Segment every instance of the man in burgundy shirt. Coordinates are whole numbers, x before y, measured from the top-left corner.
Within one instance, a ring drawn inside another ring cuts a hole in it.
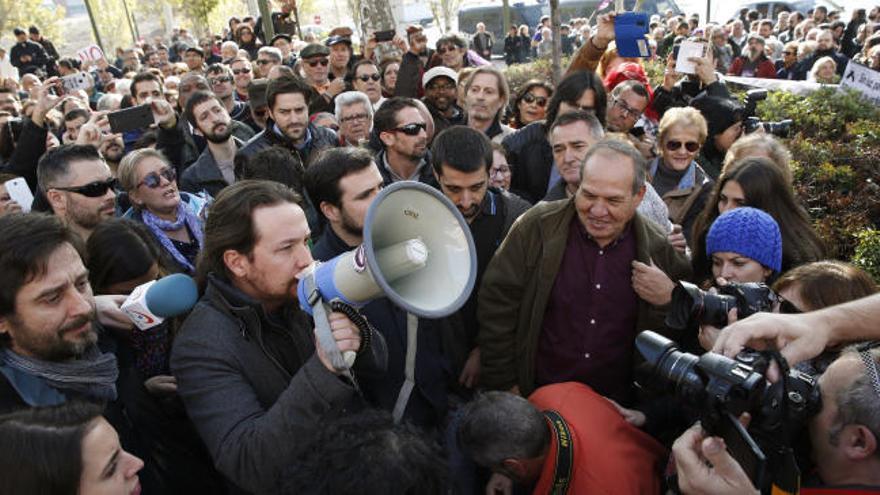
[[[766,78],[775,79],[776,75],[775,64],[765,55],[765,41],[762,36],[752,33],[748,38],[747,46],[744,53],[740,56],[734,59],[728,71],[728,75],[747,77]]]
[[[631,284],[633,261],[655,264],[674,281],[690,276],[689,262],[668,243],[665,235],[653,223],[642,218],[636,210],[645,192],[645,160],[631,144],[607,138],[593,146],[584,159],[579,188],[570,200],[539,204],[524,214],[514,226],[488,266],[480,289],[478,315],[480,326],[478,340],[481,350],[481,381],[485,387],[529,394],[538,386],[575,380],[591,386],[596,392],[628,405],[632,400],[633,341],[640,329],[662,330],[663,311],[638,298]]]

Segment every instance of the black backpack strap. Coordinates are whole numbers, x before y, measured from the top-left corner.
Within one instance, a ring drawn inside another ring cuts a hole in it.
[[[543,412],[546,419],[550,422],[552,429],[557,441],[557,448],[553,482],[550,495],[565,495],[568,491],[568,489],[571,479],[573,464],[573,449],[571,431],[564,418],[557,412],[553,410],[547,410]]]

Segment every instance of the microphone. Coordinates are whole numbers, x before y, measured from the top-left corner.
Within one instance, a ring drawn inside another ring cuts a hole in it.
[[[190,310],[196,303],[198,299],[198,292],[194,280],[189,276],[181,273],[177,273],[136,287],[120,308],[140,330],[144,331],[159,325],[167,318],[178,316]]]

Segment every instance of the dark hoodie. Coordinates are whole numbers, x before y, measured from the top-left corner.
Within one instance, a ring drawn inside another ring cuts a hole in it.
[[[708,123],[708,132],[706,141],[702,147],[700,156],[696,159],[704,170],[713,180],[718,180],[727,150],[718,149],[715,143],[715,137],[723,132],[731,126],[743,120],[743,109],[741,105],[732,99],[706,95],[702,95],[691,101],[691,106],[699,110]]]

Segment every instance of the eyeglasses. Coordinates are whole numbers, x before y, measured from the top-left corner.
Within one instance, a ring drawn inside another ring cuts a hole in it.
[[[358,120],[367,120],[369,117],[369,115],[365,113],[359,113],[361,114],[356,114],[348,116],[341,118],[341,122],[345,123],[352,122]]]
[[[700,143],[696,142],[689,142],[683,143],[680,141],[675,140],[671,140],[666,142],[665,146],[667,150],[671,151],[675,151],[679,149],[683,144],[687,151],[692,153],[698,151],[700,147]]]
[[[453,46],[448,46],[450,47],[442,47],[437,49],[436,52],[441,55],[442,55],[448,52],[456,51],[458,49],[457,48]]]
[[[637,118],[643,113],[639,111],[629,106],[626,102],[619,98],[612,99],[613,104],[619,107],[625,118]]]
[[[529,104],[535,103],[538,107],[545,107],[548,102],[548,98],[540,96],[536,96],[531,93],[526,93],[522,98],[522,100]]]
[[[271,60],[263,59],[259,59],[255,61],[256,63],[257,64],[261,66],[273,63],[273,61]]]
[[[96,181],[82,186],[74,187],[57,187],[51,188],[57,190],[76,193],[88,197],[95,198],[104,196],[109,190],[116,188],[117,182],[116,178],[111,178],[105,181]]]
[[[787,56],[791,56],[796,55],[796,52],[788,51],[783,51],[782,54]]]
[[[365,75],[357,76],[357,79],[361,80],[362,82],[366,82],[371,79],[374,81],[378,81],[382,78],[381,77],[378,73],[370,75]]]
[[[799,314],[803,312],[795,306],[791,301],[785,299],[780,296],[779,312],[783,314]]]
[[[251,69],[249,68],[244,68],[240,69],[233,69],[232,71],[234,75],[247,74],[251,72]]]
[[[157,172],[152,172],[146,175],[142,181],[136,186],[144,185],[151,189],[158,188],[161,184],[161,179],[164,178],[169,182],[175,181],[177,177],[175,170],[169,167],[165,167]]]
[[[501,176],[505,176],[511,173],[509,166],[501,166],[496,168],[494,167],[490,169],[490,177]]]
[[[325,58],[321,58],[323,59],[307,61],[306,62],[307,65],[313,68],[317,66],[319,64],[322,66],[327,66],[329,63],[329,59]]]
[[[264,109],[252,110],[252,112],[255,117],[262,118],[267,114],[267,109],[263,108]]]
[[[209,83],[212,85],[216,85],[221,84],[228,83],[232,82],[233,78],[229,76],[221,76],[223,77],[212,78],[214,79],[209,79]]]
[[[422,132],[426,132],[427,126],[425,123],[412,123],[399,127],[390,129],[390,132],[400,132],[406,135],[411,136],[417,136]]]

